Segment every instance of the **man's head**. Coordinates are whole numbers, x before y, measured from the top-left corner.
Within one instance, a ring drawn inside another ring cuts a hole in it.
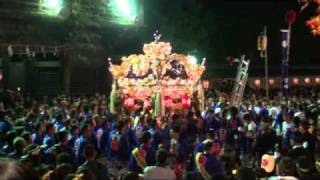
[[[58,140],[62,145],[66,145],[68,142],[68,136],[67,132],[63,131],[59,132],[58,133]]]
[[[172,127],[172,129],[170,130],[170,134],[171,138],[175,139],[179,139],[180,132],[180,128],[177,126],[176,126]]]
[[[296,169],[294,160],[293,160],[289,157],[284,157],[280,160],[278,168],[278,174],[281,176],[294,176],[295,174]]]
[[[50,123],[49,122],[46,126],[46,133],[52,135],[55,133],[55,129],[54,124]]]
[[[119,121],[117,121],[115,125],[115,128],[120,132],[124,130],[125,128],[125,124],[126,126],[125,121],[121,120]]]
[[[89,145],[85,147],[84,155],[85,155],[86,160],[94,160],[96,156],[96,150],[94,146]]]
[[[151,133],[147,131],[146,131],[142,133],[141,139],[141,143],[144,144],[149,144],[151,141]]]
[[[91,133],[91,129],[89,124],[85,123],[81,126],[81,130],[80,130],[82,135],[86,137],[89,137]]]
[[[16,137],[14,140],[13,144],[14,146],[15,151],[19,153],[22,153],[24,149],[26,146],[26,141],[21,137]]]
[[[299,176],[310,174],[312,171],[312,161],[306,156],[303,156],[299,157],[296,161],[297,173],[298,171]]]
[[[291,137],[291,144],[294,145],[301,145],[302,143],[302,137],[300,133],[293,133]]]
[[[157,163],[161,165],[165,165],[168,157],[168,153],[167,150],[161,148],[161,149],[158,150],[156,154],[156,159]]]
[[[207,134],[207,138],[211,140],[214,140],[215,138],[215,133],[214,129],[212,129],[210,128]]]

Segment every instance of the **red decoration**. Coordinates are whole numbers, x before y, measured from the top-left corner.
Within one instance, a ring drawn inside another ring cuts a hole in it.
[[[146,154],[146,152],[144,150],[140,150],[139,152],[139,156],[144,159]]]
[[[164,99],[165,107],[171,107],[172,105],[172,99],[169,97],[165,97]]]
[[[312,17],[310,20],[306,21],[306,25],[311,29],[311,32],[313,36],[320,35],[320,16],[318,15],[319,16]]]
[[[191,106],[191,101],[190,97],[186,96],[185,95],[182,99],[182,107],[185,108],[190,108]]]
[[[264,159],[261,161],[261,165],[264,167],[266,167],[268,164],[269,163],[268,160]]]
[[[287,12],[285,16],[285,20],[289,25],[293,24],[296,20],[296,16],[297,16],[295,11],[291,10]]]
[[[130,97],[126,98],[124,104],[129,108],[134,108],[135,106],[134,99],[135,98]]]
[[[216,155],[220,154],[221,150],[221,145],[218,143],[213,143],[212,148],[213,154]]]
[[[205,156],[203,155],[201,155],[198,160],[199,164],[203,166],[206,164],[207,160]]]

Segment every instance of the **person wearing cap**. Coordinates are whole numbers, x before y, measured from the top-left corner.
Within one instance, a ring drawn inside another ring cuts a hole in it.
[[[140,139],[141,144],[137,147],[132,150],[129,162],[129,170],[132,171],[136,172],[141,173],[146,166],[151,166],[155,164],[155,151],[151,145],[151,133],[147,131],[146,131],[142,133],[141,140]]]

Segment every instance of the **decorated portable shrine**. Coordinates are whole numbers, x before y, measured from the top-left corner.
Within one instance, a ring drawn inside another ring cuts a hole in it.
[[[115,111],[114,103],[116,98],[122,98],[124,106],[130,109],[135,109],[138,102],[143,102],[143,107],[152,108],[157,116],[163,115],[167,109],[181,109],[191,107],[191,102],[195,97],[200,102],[198,106],[204,105],[204,99],[203,89],[201,81],[201,77],[205,69],[205,57],[200,65],[194,62],[194,57],[182,54],[172,53],[172,48],[169,42],[160,42],[159,40],[161,36],[160,34],[155,34],[155,40],[148,44],[144,44],[143,49],[143,54],[133,54],[126,57],[122,57],[120,65],[112,64],[110,57],[109,60],[109,69],[113,77],[113,84],[112,86],[110,108],[111,112]]]

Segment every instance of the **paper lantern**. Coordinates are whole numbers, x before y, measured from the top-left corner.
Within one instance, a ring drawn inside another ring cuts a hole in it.
[[[299,79],[298,78],[294,78],[293,80],[293,84],[298,85],[299,83]]]
[[[164,101],[165,107],[171,107],[172,105],[172,99],[169,97],[165,97]]]
[[[261,164],[261,168],[265,170],[267,173],[271,173],[274,169],[275,165],[275,159],[273,155],[265,154],[262,157]]]
[[[289,11],[285,14],[285,20],[289,25],[293,24],[296,20],[296,16],[297,16],[295,11],[291,10]]]
[[[130,97],[129,97],[125,99],[125,103],[124,104],[129,108],[133,108],[135,104],[134,102],[134,98]]]
[[[261,85],[261,80],[260,79],[256,79],[254,82],[254,83],[257,87]]]
[[[274,79],[269,79],[269,83],[270,85],[274,85],[275,82]]]
[[[267,36],[265,35],[261,35],[258,37],[257,44],[257,49],[260,51],[265,51],[267,48]]]
[[[182,99],[182,107],[185,108],[190,108],[191,106],[191,101],[190,97],[186,96],[185,95]]]
[[[311,82],[310,77],[309,79],[308,77],[304,79],[305,84],[310,84]]]
[[[204,89],[208,89],[209,87],[209,81],[208,80],[204,80],[203,83],[203,87]]]

